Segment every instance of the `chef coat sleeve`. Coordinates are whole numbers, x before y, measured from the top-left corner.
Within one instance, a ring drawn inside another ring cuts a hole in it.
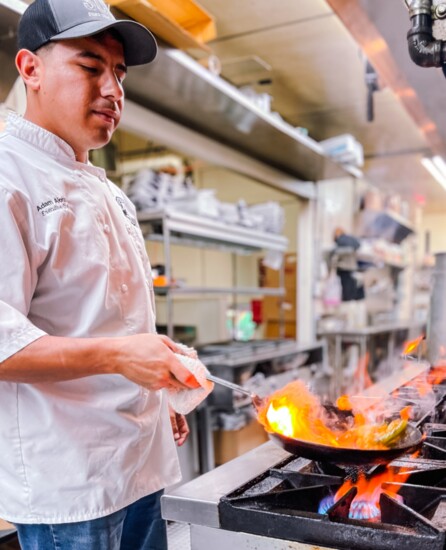
[[[33,229],[27,218],[28,210],[23,208],[24,200],[0,186],[0,220],[1,228],[0,249],[0,363],[13,355],[46,333],[31,323],[27,317],[31,301],[37,282],[37,268],[32,258],[37,256],[38,244],[33,245]]]

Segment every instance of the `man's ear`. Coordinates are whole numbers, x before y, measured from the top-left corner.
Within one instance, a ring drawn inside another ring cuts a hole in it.
[[[15,60],[17,68],[27,88],[37,92],[40,87],[40,80],[42,68],[42,61],[40,57],[30,51],[22,48],[17,54]]]

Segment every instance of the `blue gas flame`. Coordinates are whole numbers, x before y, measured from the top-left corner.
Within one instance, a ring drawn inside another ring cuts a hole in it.
[[[353,500],[349,512],[349,519],[375,521],[380,520],[381,515],[379,507],[375,503],[359,500]],[[318,510],[318,514],[326,515],[328,511],[335,503],[335,498],[332,494],[321,500]]]
[[[320,502],[318,510],[318,514],[325,515],[335,502],[334,495],[330,495],[326,497]]]
[[[364,520],[379,520],[381,516],[380,510],[376,504],[372,502],[357,500],[359,501],[354,500],[350,506],[349,515],[349,519]]]

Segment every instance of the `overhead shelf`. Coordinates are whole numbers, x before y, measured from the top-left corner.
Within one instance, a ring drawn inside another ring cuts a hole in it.
[[[148,240],[161,240],[164,229],[168,229],[173,243],[213,248],[228,247],[233,251],[244,253],[266,250],[271,250],[279,252],[286,252],[288,245],[288,239],[283,236],[252,230],[239,225],[230,225],[208,218],[186,214],[172,210],[161,211],[139,212],[138,221],[145,236]]]
[[[261,161],[303,181],[315,181],[358,174],[336,163],[326,156],[317,141],[301,134],[292,126],[279,118],[258,108],[235,87],[220,77],[213,74],[183,52],[161,46],[156,61],[147,67],[137,67],[131,70],[125,81],[126,92],[129,99],[153,111]]]

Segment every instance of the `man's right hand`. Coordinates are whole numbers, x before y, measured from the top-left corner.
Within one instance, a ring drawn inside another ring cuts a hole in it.
[[[153,334],[138,334],[138,335],[116,338],[115,342],[117,346],[118,352],[115,356],[111,366],[112,371],[122,375],[128,379],[150,390],[158,390],[163,388],[172,389],[194,389],[200,387],[196,379],[174,354],[182,352],[168,336]]]

